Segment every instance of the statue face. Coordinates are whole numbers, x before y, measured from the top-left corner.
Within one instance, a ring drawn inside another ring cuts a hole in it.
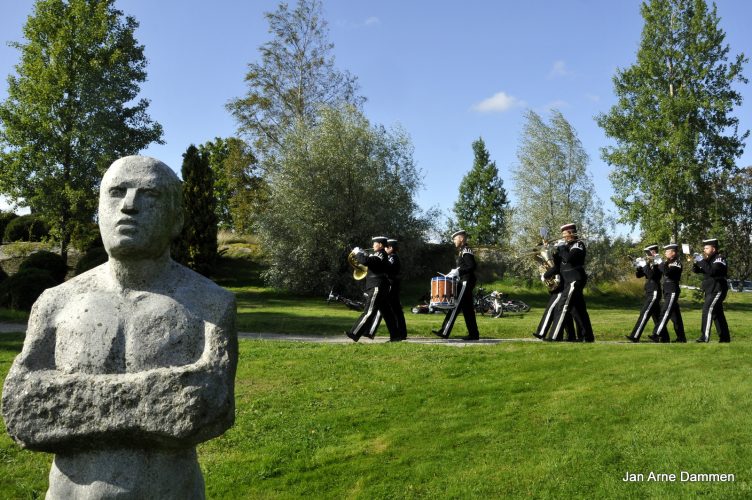
[[[132,156],[115,161],[105,174],[100,187],[99,210],[99,226],[105,248],[110,256],[123,259],[134,258],[157,258],[167,251],[172,240],[179,232],[182,226],[182,214],[175,198],[176,186],[179,190],[179,181],[173,172],[164,164],[151,158]]]

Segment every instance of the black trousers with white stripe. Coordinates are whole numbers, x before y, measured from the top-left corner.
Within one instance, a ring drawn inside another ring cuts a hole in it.
[[[586,342],[591,342],[595,340],[583,293],[586,280],[577,280],[570,282],[565,282],[564,290],[562,293],[564,300],[557,304],[556,309],[556,317],[551,334],[551,340],[559,340],[568,314],[570,314],[577,327],[578,334]]]
[[[648,320],[652,318],[654,326],[658,324],[660,320],[660,310],[661,312],[659,292],[655,289],[654,291],[646,293],[646,298],[637,321],[630,335],[631,339],[639,340],[648,322]]]
[[[462,312],[468,332],[468,337],[473,338],[479,338],[479,331],[477,325],[473,300],[473,292],[474,284],[467,281],[463,281],[459,283],[459,290],[457,304],[454,308],[448,311],[446,315],[440,331],[441,335],[448,337],[450,334],[457,316],[458,312]]]
[[[394,323],[387,297],[387,292],[388,286],[384,287],[375,287],[367,290],[367,298],[364,311],[363,312],[353,326],[350,333],[359,338],[364,335],[372,338],[374,336],[382,315],[388,326]]]
[[[714,293],[706,293],[703,309],[702,318],[702,326],[701,335],[699,339],[705,342],[709,342],[711,327],[714,322],[719,339],[719,342],[730,342],[730,334],[723,307],[723,303],[727,294],[727,290],[722,290]]]
[[[682,341],[686,340],[683,321],[678,301],[679,295],[679,291],[664,291],[663,302],[659,318],[659,322],[655,325],[653,332],[653,336],[658,336],[662,342],[669,342],[670,340],[667,326],[670,319],[673,324],[677,340]]]
[[[556,306],[565,299],[561,291],[555,293],[551,293],[549,299],[548,303],[545,309],[534,336],[542,339],[547,335],[552,325],[556,323],[558,318],[556,314]],[[577,339],[571,314],[568,314],[564,319],[563,328],[567,336],[567,340],[573,341]]]

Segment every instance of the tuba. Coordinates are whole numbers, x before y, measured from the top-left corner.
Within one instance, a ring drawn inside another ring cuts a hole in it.
[[[355,258],[355,249],[348,254],[347,260],[349,264],[353,269],[353,278],[356,280],[361,280],[365,278],[368,270],[367,266],[365,266],[357,261]]]

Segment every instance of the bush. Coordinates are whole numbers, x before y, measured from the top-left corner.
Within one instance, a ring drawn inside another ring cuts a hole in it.
[[[48,271],[58,284],[62,283],[65,279],[68,270],[68,266],[61,256],[55,253],[43,250],[39,250],[31,254],[22,261],[19,267],[19,271],[26,269],[39,269]]]
[[[49,229],[45,223],[35,215],[23,215],[12,219],[6,226],[3,239],[7,242],[26,241],[42,241],[49,233]]]
[[[2,284],[8,277],[8,276],[2,268],[1,266],[0,269],[0,284]]]
[[[18,272],[10,277],[0,284],[0,306],[15,309],[29,311],[34,303],[45,289],[53,287],[58,284],[50,272],[42,269],[29,268]]]
[[[6,228],[9,223],[14,219],[18,218],[17,214],[10,212],[0,212],[0,239],[2,239]]]
[[[78,275],[83,273],[108,261],[108,255],[103,247],[96,247],[88,250],[81,258],[78,262],[75,269],[75,274]]]

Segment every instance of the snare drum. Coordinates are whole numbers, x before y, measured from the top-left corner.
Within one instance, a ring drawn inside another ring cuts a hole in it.
[[[430,306],[437,309],[450,309],[454,308],[456,304],[457,286],[457,281],[455,278],[447,277],[435,277],[431,279],[431,285]]]

